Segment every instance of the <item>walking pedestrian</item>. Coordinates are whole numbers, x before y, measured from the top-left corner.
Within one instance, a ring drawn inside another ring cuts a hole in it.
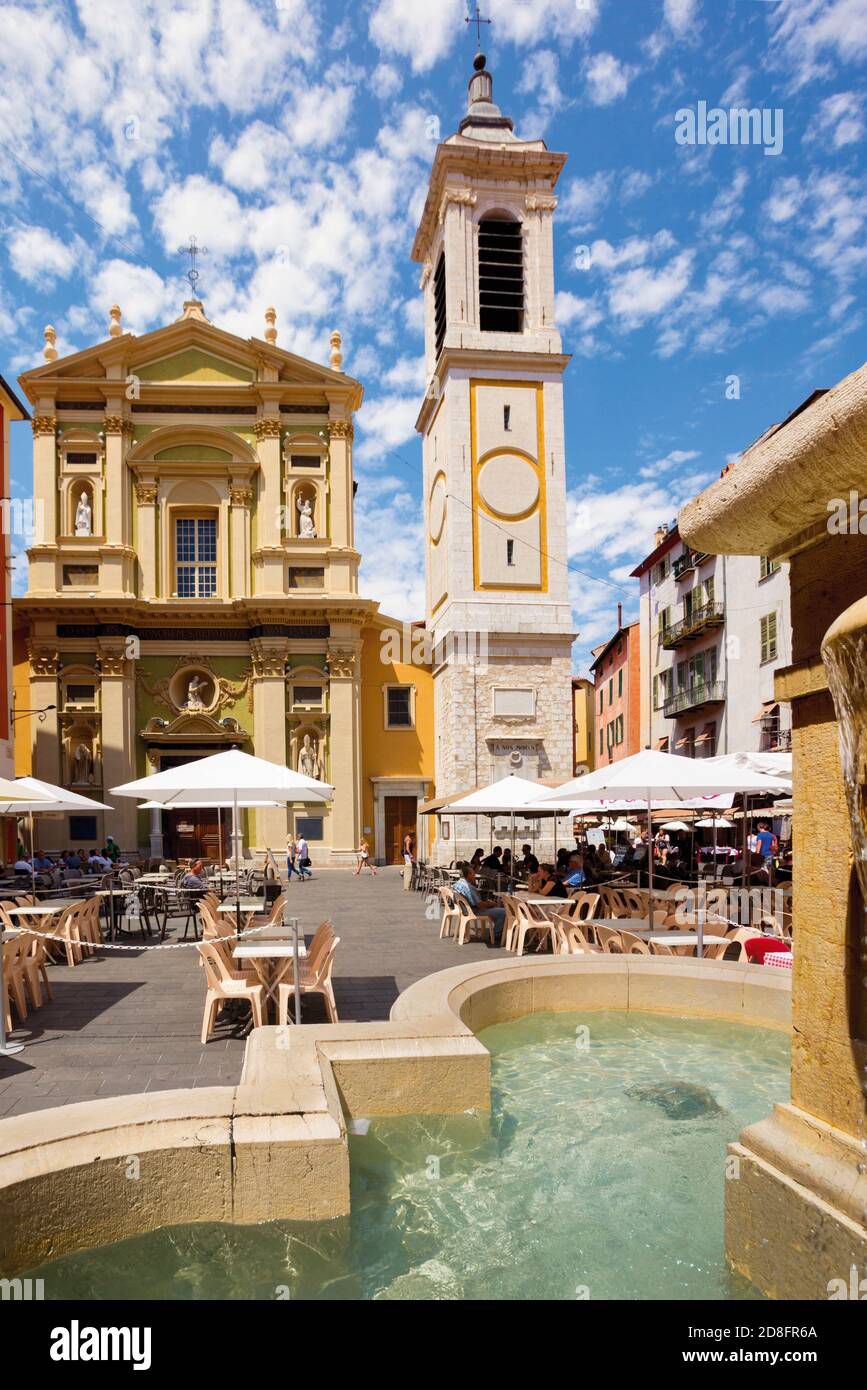
[[[377,871],[370,859],[369,848],[368,843],[362,839],[357,852],[357,866],[355,872],[355,876],[359,875],[363,867],[369,868],[373,876],[377,876]]]
[[[309,849],[306,839],[303,834],[298,839],[296,843],[295,868],[296,873],[302,881],[307,878],[311,878],[310,867]]]

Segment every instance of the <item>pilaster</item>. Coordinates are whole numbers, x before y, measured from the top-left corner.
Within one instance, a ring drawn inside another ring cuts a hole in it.
[[[282,767],[287,765],[286,680],[286,661],[289,647],[288,638],[257,638],[251,643],[253,704],[254,754]],[[287,835],[287,813],[284,806],[261,809],[255,811],[257,848],[262,850],[270,848],[281,863]]]
[[[123,851],[137,848],[137,804],[134,799],[125,797],[111,798],[111,788],[134,779],[136,774],[135,763],[136,736],[135,721],[135,684],[133,663],[127,656],[125,638],[102,638],[98,644],[97,656],[101,674],[103,797],[115,807],[114,815],[106,815],[106,828],[111,830]]]
[[[329,673],[330,739],[330,780],[335,788],[331,814],[331,854],[336,862],[353,862],[361,831],[361,739],[360,716],[361,640],[354,632],[342,636],[333,629],[327,652],[327,668]]]

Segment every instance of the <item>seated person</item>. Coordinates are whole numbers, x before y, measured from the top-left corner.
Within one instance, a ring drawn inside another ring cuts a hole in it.
[[[478,870],[482,862],[484,856],[484,852],[482,848],[477,848],[472,857],[470,862],[474,870]]]
[[[612,863],[612,858],[607,846],[603,843],[596,848],[596,857],[598,865],[604,869],[610,868]]]
[[[180,881],[180,887],[184,889],[203,892],[207,891],[208,885],[204,872],[204,867],[202,859],[197,859],[190,864]]]
[[[54,866],[52,861],[42,850],[36,850],[33,861],[35,869],[39,872],[50,872]]]
[[[77,852],[69,849],[62,855],[62,863],[65,868],[69,870],[80,870],[81,866],[81,861]]]
[[[538,872],[539,868],[539,862],[537,857],[532,852],[530,844],[524,844],[521,848],[522,858],[518,861],[517,868],[517,872],[523,877],[528,878],[530,874],[534,874]]]
[[[509,876],[513,875],[512,859],[511,850],[508,848],[504,850],[501,863],[501,872]]]
[[[584,856],[580,853],[576,852],[571,854],[562,881],[566,889],[576,889],[582,887],[586,880],[584,869]]]
[[[453,893],[461,895],[470,905],[475,915],[490,917],[494,925],[494,943],[500,945],[505,919],[505,909],[491,898],[481,894],[477,886],[475,870],[471,863],[463,863],[458,866],[462,876],[452,886]]]
[[[30,874],[32,871],[32,866],[29,857],[25,854],[21,854],[16,860],[13,867],[15,873],[25,873]]]
[[[104,858],[94,847],[87,859],[87,863],[88,867],[91,872],[97,871],[104,872],[112,868],[111,860]]]
[[[538,886],[533,890],[543,897],[565,898],[569,895],[562,881],[555,872],[554,867],[549,864],[543,864],[535,877]]]
[[[495,846],[491,854],[481,861],[481,867],[487,870],[497,873],[502,872],[502,856],[503,852],[501,846]]]
[[[557,854],[556,869],[559,873],[567,867],[571,851],[566,847],[561,847]]]

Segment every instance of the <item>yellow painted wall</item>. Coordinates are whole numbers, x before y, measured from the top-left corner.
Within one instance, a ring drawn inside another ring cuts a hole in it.
[[[375,843],[374,793],[371,777],[401,777],[427,779],[429,797],[434,794],[434,725],[433,680],[430,666],[386,659],[382,639],[383,631],[403,630],[401,623],[381,615],[363,633],[361,677],[362,769],[362,825],[371,827],[371,833],[365,836],[374,856],[385,854],[385,847]],[[383,687],[391,684],[415,686],[415,728],[406,730],[385,729],[385,720]],[[427,854],[428,844],[420,843],[417,848],[421,855]]]
[[[15,631],[13,642],[13,679],[14,703],[17,710],[25,710],[30,708],[30,667],[26,644],[26,636],[23,630]],[[33,737],[30,716],[17,719],[15,725],[14,747],[16,776],[32,776],[32,751]]]

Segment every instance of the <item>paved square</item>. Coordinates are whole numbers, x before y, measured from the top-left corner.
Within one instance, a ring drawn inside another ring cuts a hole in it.
[[[189,946],[183,950],[112,952],[90,957],[71,970],[64,963],[48,967],[54,1000],[31,1012],[23,1026],[16,1026],[12,1038],[26,1044],[25,1052],[0,1061],[0,1117],[86,1100],[138,1092],[236,1083],[240,1078],[245,1042],[239,1035],[245,1019],[236,1025],[221,1017],[206,1047],[199,1042],[206,986],[196,950]],[[293,880],[288,891],[302,931],[309,937],[324,918],[331,918],[340,941],[335,964],[334,985],[339,1018],[346,1021],[386,1020],[395,998],[417,979],[453,965],[491,956],[491,947],[474,941],[458,949],[452,940],[440,941],[438,904],[427,918],[424,896],[402,891],[402,868],[383,868],[375,878],[340,869],[323,870],[304,883]],[[305,1021],[327,1022],[321,998],[310,998],[303,1003]]]

